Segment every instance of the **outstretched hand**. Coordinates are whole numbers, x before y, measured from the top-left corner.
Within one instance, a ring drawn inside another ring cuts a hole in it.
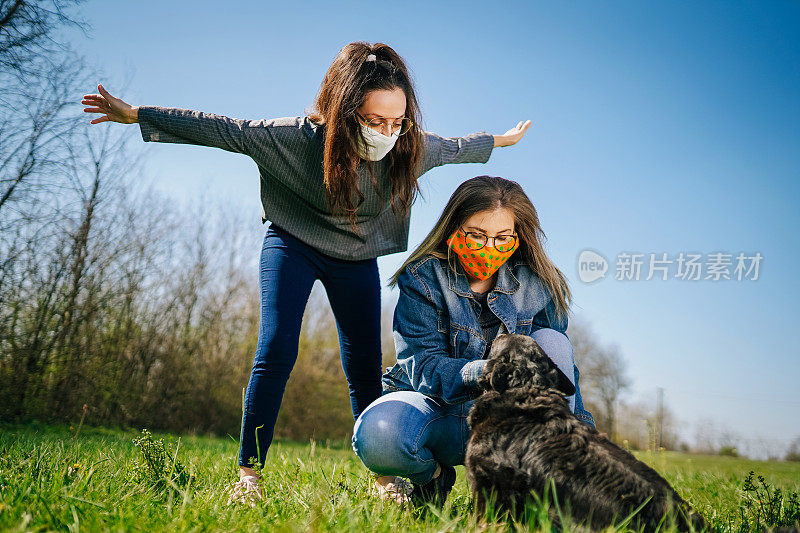
[[[120,99],[113,96],[105,90],[105,89],[100,83],[97,87],[100,94],[90,94],[84,95],[81,103],[92,107],[85,108],[83,112],[96,113],[102,113],[105,115],[90,121],[90,124],[96,124],[107,121],[117,122],[127,124],[138,122],[138,107],[131,106]]]
[[[516,144],[523,136],[532,123],[530,119],[526,121],[521,121],[513,128],[502,135],[494,135],[494,147],[509,146]]]

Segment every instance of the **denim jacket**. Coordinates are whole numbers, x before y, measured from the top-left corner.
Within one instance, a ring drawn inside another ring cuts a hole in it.
[[[458,261],[456,271],[448,267],[446,260],[428,255],[409,264],[398,277],[399,297],[393,317],[393,333],[398,361],[382,375],[383,393],[401,390],[415,390],[454,405],[477,398],[482,392],[477,383],[485,364],[483,357],[487,342],[483,337],[477,315],[478,305],[471,292],[467,275]],[[510,333],[529,335],[541,328],[551,328],[566,335],[567,318],[558,319],[549,291],[538,276],[532,271],[522,258],[512,257],[498,269],[496,285],[487,296],[487,306],[502,322],[497,334]],[[580,393],[578,367],[573,363],[576,393],[567,399],[577,417],[588,424],[594,426],[593,416],[584,409]]]

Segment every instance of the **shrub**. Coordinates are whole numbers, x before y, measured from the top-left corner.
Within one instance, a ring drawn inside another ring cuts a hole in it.
[[[761,531],[768,528],[784,526],[792,526],[800,521],[800,498],[797,492],[785,492],[781,489],[772,487],[761,475],[755,475],[754,471],[750,471],[744,481],[742,488],[742,499],[739,505],[739,513],[741,520],[739,532]],[[758,481],[753,482],[755,476]]]
[[[180,444],[179,440],[173,454],[168,454],[163,439],[153,439],[152,434],[146,429],[142,429],[142,436],[133,439],[134,445],[141,451],[142,459],[136,462],[134,466],[134,476],[137,481],[149,485],[157,491],[163,491],[170,488],[175,489],[186,489],[195,480],[193,474],[189,473],[177,457]]]
[[[737,451],[736,447],[730,446],[723,446],[719,449],[718,453],[720,456],[739,457],[738,451]]]

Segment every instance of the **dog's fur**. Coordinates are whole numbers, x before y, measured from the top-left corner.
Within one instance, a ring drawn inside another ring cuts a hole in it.
[[[704,521],[657,472],[577,418],[569,409],[565,396],[556,386],[571,393],[571,384],[564,384],[564,376],[530,336],[511,334],[495,338],[480,384],[485,391],[476,401],[468,417],[471,433],[465,456],[466,473],[478,512],[483,516],[490,493],[496,497],[495,508],[507,510],[519,518],[532,491],[542,498],[549,479],[553,482],[558,503],[576,522],[595,529],[618,523],[641,505],[645,504],[632,521],[631,526],[644,526],[646,530],[654,530],[668,511],[675,520],[675,524],[680,530],[702,529]],[[558,515],[552,503],[552,490],[550,494],[550,519],[559,524]]]

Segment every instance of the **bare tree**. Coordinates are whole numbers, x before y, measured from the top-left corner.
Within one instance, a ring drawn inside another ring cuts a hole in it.
[[[599,429],[606,432],[612,439],[616,439],[615,426],[617,410],[622,395],[630,388],[631,382],[627,374],[626,365],[618,345],[604,346],[600,345],[590,327],[585,322],[572,320],[568,329],[568,336],[573,346],[576,361],[581,371],[581,392],[585,402],[594,416]]]
[[[46,60],[67,51],[68,47],[54,37],[57,30],[70,26],[86,31],[89,26],[85,20],[77,20],[67,12],[70,6],[80,4],[83,0],[0,0],[0,71],[24,77],[33,78],[42,74],[42,69],[49,71]]]
[[[85,27],[84,23],[75,21],[65,13],[65,6],[77,2],[2,0],[0,4],[0,301],[9,284],[19,283],[19,261],[29,261],[37,249],[32,243],[48,240],[57,230],[53,221],[59,220],[60,204],[64,184],[58,181],[58,166],[65,158],[63,141],[70,138],[77,124],[76,114],[70,112],[70,107],[78,108],[74,95],[86,71],[83,61],[54,38],[55,31],[66,25]],[[11,322],[17,315],[6,309],[0,312],[0,343],[4,337],[1,333],[12,326]],[[51,281],[61,276],[60,267],[51,275]],[[41,326],[47,312],[34,321]],[[43,303],[48,306],[53,303],[50,294]],[[22,287],[11,287],[12,292]]]
[[[15,200],[30,203],[39,197],[30,192],[41,192],[37,180],[45,177],[58,158],[53,152],[58,140],[64,138],[75,124],[75,117],[69,115],[70,107],[77,107],[75,96],[80,74],[86,71],[83,61],[53,36],[65,26],[74,26],[85,30],[88,26],[85,22],[73,20],[66,12],[66,7],[81,0],[59,1],[0,0],[0,230],[7,230],[10,221],[35,213],[35,208],[24,211],[12,205]]]
[[[60,294],[59,319],[60,327],[55,335],[51,360],[60,370],[58,377],[50,385],[51,394],[59,398],[68,398],[68,391],[75,388],[82,377],[81,356],[87,352],[92,341],[93,323],[116,289],[109,281],[113,276],[112,267],[125,242],[113,240],[115,219],[107,215],[113,208],[103,209],[105,203],[110,203],[125,190],[120,186],[127,173],[135,171],[135,164],[125,149],[128,137],[110,129],[90,130],[85,126],[69,138],[65,150],[68,154],[61,166],[66,172],[61,178],[69,184],[74,204],[72,224],[63,235],[64,262],[67,269],[65,283]],[[75,408],[64,401],[60,405],[68,412]]]
[[[694,448],[696,452],[711,454],[717,454],[724,448],[733,449],[740,448],[742,443],[742,437],[736,432],[727,426],[714,419],[708,418],[702,418],[695,421],[695,432],[694,436],[695,444]]]
[[[27,399],[45,394],[60,396],[59,390],[71,389],[81,373],[78,360],[91,340],[86,328],[96,317],[108,292],[100,289],[114,287],[107,282],[109,267],[119,247],[108,241],[114,231],[114,222],[101,207],[119,194],[116,182],[135,169],[124,149],[124,137],[107,129],[91,131],[76,125],[53,143],[61,158],[51,169],[52,194],[59,199],[58,217],[44,221],[29,217],[19,219],[0,243],[4,251],[14,250],[13,258],[6,258],[0,288],[0,297],[6,304],[0,310],[0,344],[4,345],[2,366],[10,369],[13,417],[24,413]],[[29,197],[44,203],[42,191],[28,191]],[[49,367],[49,382],[42,379]],[[60,403],[61,408],[69,409],[69,403]]]
[[[593,353],[593,357],[588,360],[585,366],[587,375],[586,383],[589,383],[599,403],[599,415],[600,422],[606,429],[611,438],[616,438],[615,428],[616,412],[621,395],[630,387],[630,381],[626,373],[626,365],[621,356],[618,345],[615,344],[609,347],[603,347]]]

